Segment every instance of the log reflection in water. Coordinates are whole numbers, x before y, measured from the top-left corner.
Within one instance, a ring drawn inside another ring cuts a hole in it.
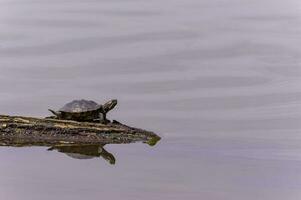
[[[107,151],[104,147],[106,144],[84,144],[68,143],[60,142],[54,143],[53,141],[49,142],[45,141],[44,142],[38,141],[23,140],[19,138],[20,139],[12,138],[8,138],[0,137],[0,147],[49,147],[47,151],[51,151],[55,150],[58,152],[63,153],[72,158],[77,159],[93,159],[91,158],[101,157],[111,164],[114,165],[116,161],[114,155]],[[148,145],[153,146],[153,143]]]

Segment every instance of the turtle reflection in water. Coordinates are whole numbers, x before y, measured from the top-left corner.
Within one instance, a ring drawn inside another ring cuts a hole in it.
[[[109,101],[103,105],[97,104],[96,102],[82,99],[83,100],[75,100],[66,104],[58,111],[54,111],[50,109],[48,110],[54,114],[55,115],[47,118],[51,118],[65,120],[72,120],[82,122],[94,122],[107,123],[111,122],[106,118],[107,113],[114,108],[117,104],[117,100],[115,99]]]
[[[114,165],[115,163],[115,157],[110,153],[106,151],[103,147],[105,145],[57,145],[53,146],[48,149],[49,151],[56,150],[59,152],[64,153],[70,157],[77,159],[89,159],[97,157],[102,157],[111,164]]]

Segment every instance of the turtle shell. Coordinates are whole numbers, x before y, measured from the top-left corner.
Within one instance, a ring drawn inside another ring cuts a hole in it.
[[[102,105],[97,104],[96,102],[82,99],[83,100],[75,100],[67,104],[59,110],[61,115],[60,118],[66,120],[71,120],[85,122],[83,121],[90,122],[96,120],[94,119],[99,119],[99,115],[102,111]]]
[[[81,99],[83,100],[75,100],[66,104],[60,110],[60,111],[72,113],[76,113],[92,111],[99,109],[102,106],[91,100],[87,100]]]

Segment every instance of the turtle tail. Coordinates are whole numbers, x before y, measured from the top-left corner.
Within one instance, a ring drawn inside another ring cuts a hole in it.
[[[58,118],[59,118],[61,114],[58,112],[54,111],[50,109],[47,109]]]

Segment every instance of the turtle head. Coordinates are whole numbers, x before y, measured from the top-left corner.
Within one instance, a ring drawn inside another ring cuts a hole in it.
[[[106,113],[114,108],[117,104],[117,100],[115,99],[109,101],[103,105],[103,109],[104,113]]]

